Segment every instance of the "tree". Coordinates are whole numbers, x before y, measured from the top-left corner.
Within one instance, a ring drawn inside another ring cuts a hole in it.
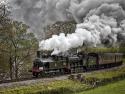
[[[7,58],[9,65],[10,63],[10,78],[13,79],[18,79],[19,75],[18,76],[19,72],[19,66],[22,62],[23,64],[25,60],[26,59],[33,55],[35,51],[36,51],[38,47],[38,43],[36,38],[35,37],[33,33],[28,32],[28,29],[29,27],[21,22],[15,21],[11,19],[6,15],[1,14],[0,17],[1,17],[0,24],[0,45],[1,43],[0,48],[1,54],[6,54],[6,60]],[[5,12],[5,9],[4,10]]]
[[[11,47],[10,48],[11,56],[11,60],[14,62],[11,64],[15,65],[13,66],[15,71],[15,78],[18,79],[18,72],[20,63],[23,63],[25,59],[29,57],[34,54],[34,50],[35,52],[38,47],[38,43],[36,39],[33,34],[34,33],[28,33],[27,31],[28,27],[26,25],[16,21],[15,20],[12,24],[11,33],[12,35],[7,37],[6,39],[8,39],[8,43]]]

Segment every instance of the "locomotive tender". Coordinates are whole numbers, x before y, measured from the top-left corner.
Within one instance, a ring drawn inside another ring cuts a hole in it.
[[[122,64],[123,60],[123,54],[121,53],[87,53],[89,54],[80,53],[69,55],[53,55],[53,56],[46,54],[42,53],[42,55],[40,51],[38,51],[37,54],[37,58],[34,60],[32,69],[32,73],[34,77],[38,77],[38,75],[46,76],[55,75],[67,74],[74,73],[83,72],[91,70],[106,68],[117,66]]]

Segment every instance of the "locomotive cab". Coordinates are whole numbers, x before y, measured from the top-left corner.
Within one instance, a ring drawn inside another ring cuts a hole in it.
[[[86,64],[87,68],[91,70],[92,69],[98,69],[99,63],[99,57],[97,53],[89,53],[88,55]]]

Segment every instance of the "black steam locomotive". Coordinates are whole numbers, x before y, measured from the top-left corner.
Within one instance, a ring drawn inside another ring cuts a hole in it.
[[[117,66],[122,64],[123,60],[123,54],[121,53],[90,53],[84,54],[86,53],[81,53],[66,55],[51,55],[53,56],[43,53],[42,54],[39,50],[37,53],[37,59],[34,60],[33,64],[32,73],[34,77],[38,77],[40,75],[44,76],[49,75],[47,76],[53,75],[57,75],[74,73],[83,72],[91,70],[106,68]]]

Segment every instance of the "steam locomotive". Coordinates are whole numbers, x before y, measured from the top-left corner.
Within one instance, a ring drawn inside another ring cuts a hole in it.
[[[39,75],[44,76],[59,75],[64,74],[68,74],[82,72],[93,70],[99,69],[108,68],[121,65],[123,62],[123,54],[121,53],[90,53],[84,54],[86,53],[81,53],[66,55],[51,55],[53,56],[40,52],[42,51],[37,51],[37,57],[33,62],[32,73],[34,77],[38,77]]]

